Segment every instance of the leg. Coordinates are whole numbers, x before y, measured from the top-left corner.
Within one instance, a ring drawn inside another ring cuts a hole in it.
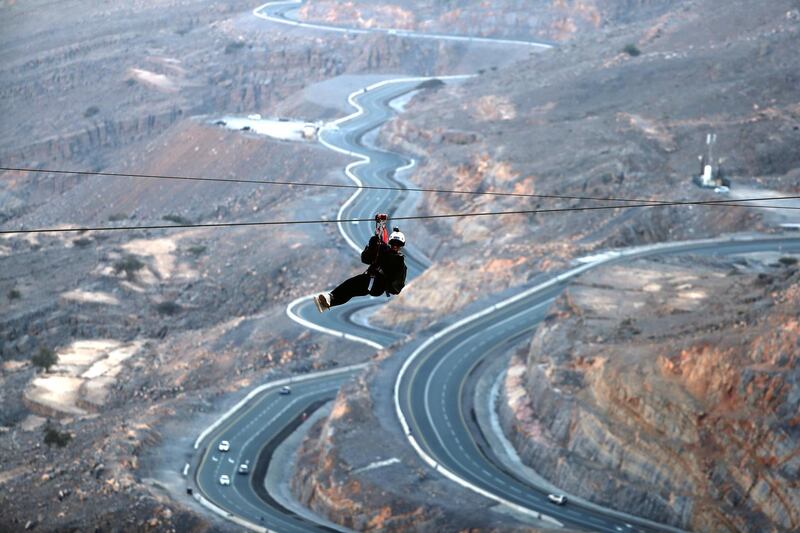
[[[369,294],[368,288],[370,276],[366,274],[360,274],[347,280],[342,283],[331,292],[331,306],[341,305],[345,303],[355,296],[363,296]]]

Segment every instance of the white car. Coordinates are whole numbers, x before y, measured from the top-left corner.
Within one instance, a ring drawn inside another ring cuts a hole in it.
[[[218,450],[221,452],[226,452],[230,450],[230,445],[229,441],[225,440],[224,440],[220,442],[218,446]]]
[[[249,471],[249,467],[247,463],[243,463],[239,465],[238,472],[240,474],[247,474]]]
[[[730,188],[724,185],[721,185],[714,188],[714,192],[720,194],[729,192]]]
[[[230,477],[227,475],[225,475],[224,474],[220,476],[219,481],[220,485],[225,486],[231,485],[230,484]]]
[[[547,496],[549,501],[558,505],[564,505],[567,501],[567,499],[565,495],[561,494],[557,495],[551,493]]]
[[[291,394],[291,387],[287,385],[285,386],[284,386],[280,389],[279,394],[283,395],[287,395]]]

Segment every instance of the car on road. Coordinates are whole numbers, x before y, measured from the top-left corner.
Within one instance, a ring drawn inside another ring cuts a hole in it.
[[[721,185],[714,188],[714,192],[720,194],[729,192],[730,188],[724,185]]]
[[[284,386],[280,389],[279,394],[283,395],[287,395],[291,394],[291,387],[287,385],[285,386]]]
[[[230,477],[224,474],[220,476],[219,481],[220,485],[225,486],[231,485],[230,484]]]
[[[225,440],[224,440],[220,442],[218,446],[218,450],[221,452],[226,452],[230,450],[230,445],[229,441]]]
[[[244,475],[248,474],[249,470],[249,466],[247,463],[243,463],[239,465],[238,472],[240,474],[244,474]]]
[[[567,499],[565,495],[561,494],[555,494],[551,493],[547,496],[549,501],[558,505],[563,505],[567,503]]]

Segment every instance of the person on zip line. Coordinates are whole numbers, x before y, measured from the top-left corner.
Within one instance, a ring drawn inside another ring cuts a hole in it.
[[[370,295],[376,297],[385,293],[387,297],[400,293],[405,284],[407,270],[401,249],[405,244],[405,236],[397,227],[393,228],[393,232],[387,236],[386,224],[389,216],[385,214],[379,214],[375,216],[376,224],[376,231],[361,254],[361,261],[369,266],[365,272],[350,278],[343,282],[332,291],[319,294],[313,299],[320,313],[333,307],[344,304],[354,297]]]

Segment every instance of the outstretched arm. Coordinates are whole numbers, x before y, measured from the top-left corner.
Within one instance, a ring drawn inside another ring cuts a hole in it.
[[[374,262],[377,256],[379,248],[379,244],[380,240],[378,236],[373,235],[370,239],[367,245],[364,249],[361,254],[361,259],[362,263],[370,265]]]

